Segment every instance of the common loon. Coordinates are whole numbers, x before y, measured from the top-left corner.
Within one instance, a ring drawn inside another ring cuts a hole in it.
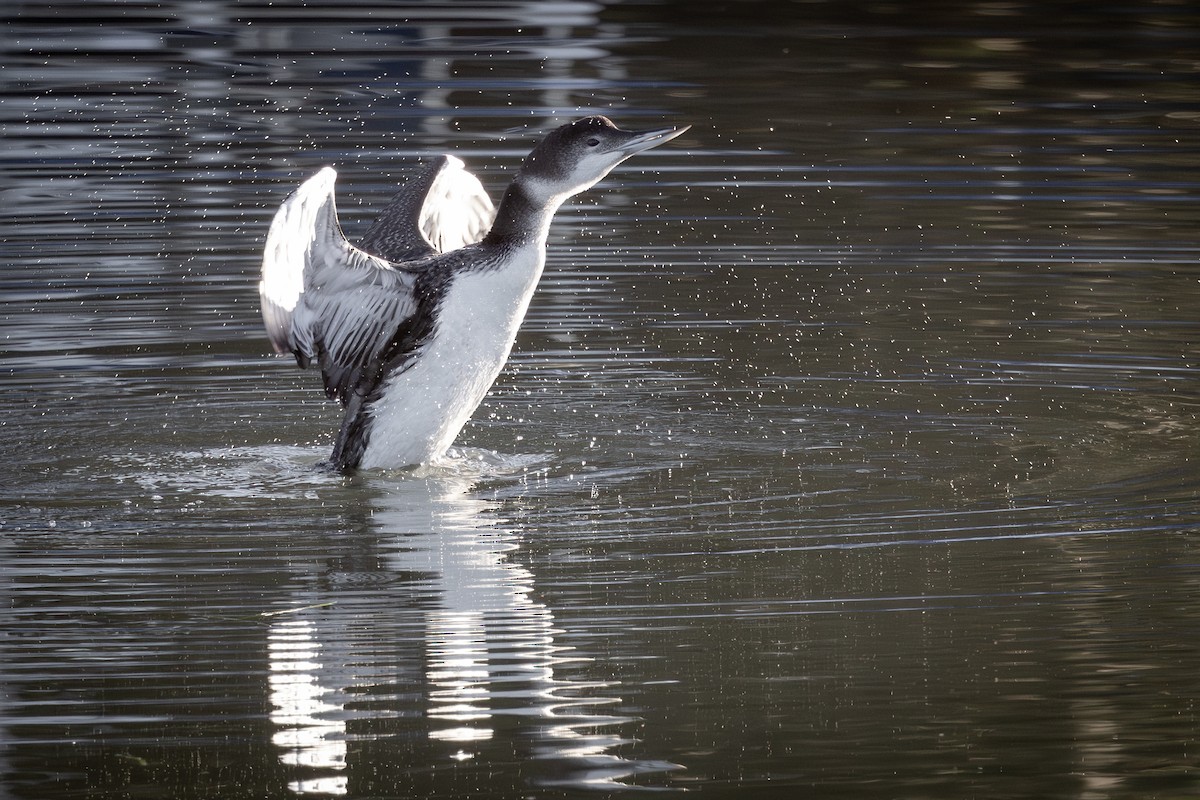
[[[338,399],[346,409],[330,462],[335,469],[400,468],[427,463],[443,456],[503,368],[544,266],[546,240],[553,215],[566,199],[591,187],[626,158],[680,136],[690,125],[637,132],[622,130],[603,116],[589,116],[554,129],[529,154],[495,210],[478,180],[453,156],[440,156],[407,182],[356,247],[347,242],[338,223],[334,199],[335,171],[327,166],[303,184],[279,207],[268,233],[259,286],[265,327],[276,353],[293,353],[301,369],[318,363],[327,396]]]

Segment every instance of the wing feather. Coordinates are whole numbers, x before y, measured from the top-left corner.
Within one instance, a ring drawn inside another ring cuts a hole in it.
[[[262,265],[262,278],[259,284],[262,314],[268,336],[276,352],[283,354],[295,350],[291,328],[292,314],[304,290],[305,272],[316,231],[318,215],[324,205],[333,202],[333,189],[336,173],[332,168],[326,167],[306,181],[283,202],[274,217],[267,236]]]
[[[452,156],[442,156],[444,162],[422,205],[419,226],[423,234],[438,252],[448,252],[479,241],[488,233],[494,221],[495,209],[490,198],[477,178],[466,169],[462,161]]]
[[[364,371],[377,365],[393,336],[417,311],[417,271],[398,267],[349,244],[338,225],[334,195],[335,171],[327,166],[300,187],[282,203],[269,230],[264,256],[260,286],[264,324],[275,351],[294,354],[302,368],[316,360],[322,371],[326,393],[346,404],[351,393],[364,376]]]
[[[428,161],[417,174],[409,179],[383,210],[359,243],[363,249],[394,262],[401,262],[418,259],[437,253],[445,253],[479,241],[485,236],[494,221],[495,210],[490,198],[477,178],[466,169],[462,161],[453,156],[442,155]]]

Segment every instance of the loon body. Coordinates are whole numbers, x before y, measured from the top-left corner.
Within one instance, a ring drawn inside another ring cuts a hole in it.
[[[268,232],[260,286],[264,322],[275,351],[294,354],[301,368],[317,362],[322,371],[326,393],[346,409],[331,460],[337,469],[408,467],[442,457],[484,397],[506,361],[544,266],[546,241],[552,216],[566,199],[591,187],[624,159],[679,136],[688,126],[641,132],[622,131],[605,118],[594,115],[554,129],[527,157],[496,209],[477,180],[455,158],[442,155],[406,184],[355,248],[341,234],[334,201],[335,170],[325,167],[284,201]]]

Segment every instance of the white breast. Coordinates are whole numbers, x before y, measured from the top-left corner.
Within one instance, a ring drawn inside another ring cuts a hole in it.
[[[370,436],[360,467],[367,468],[390,468],[426,463],[443,455],[480,403],[506,361],[544,265],[541,248],[531,248],[494,270],[464,273],[453,278],[440,305],[433,333],[410,368],[384,379],[380,399],[367,410],[373,417]]]

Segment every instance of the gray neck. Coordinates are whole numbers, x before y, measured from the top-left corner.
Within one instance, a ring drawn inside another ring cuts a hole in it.
[[[552,196],[548,199],[536,199],[543,193],[534,191],[518,176],[508,188],[497,210],[495,221],[483,242],[486,246],[510,248],[518,248],[530,246],[544,246],[551,220],[565,197]]]

